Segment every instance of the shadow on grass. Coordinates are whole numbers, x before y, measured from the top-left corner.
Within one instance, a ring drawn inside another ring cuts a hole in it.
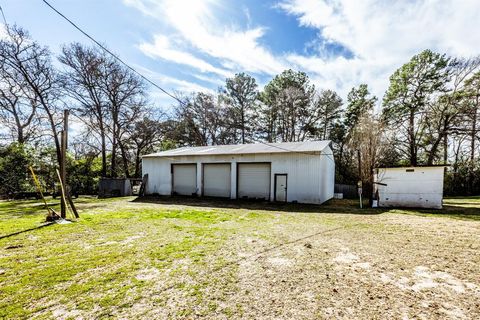
[[[8,200],[0,202],[0,217],[17,216],[31,216],[48,213],[42,200]],[[92,210],[105,207],[105,204],[95,198],[79,198],[73,200],[75,205],[78,210]],[[47,206],[59,213],[60,211],[60,199],[55,199],[47,198]]]
[[[197,207],[214,208],[239,209],[275,211],[280,212],[294,212],[317,213],[332,213],[355,214],[381,214],[390,210],[367,208],[362,209],[358,208],[358,201],[352,200],[338,200],[332,199],[321,205],[292,203],[280,203],[264,201],[214,198],[208,198],[204,197],[200,198],[177,196],[147,196],[135,198],[132,202],[155,203],[168,205],[191,206]]]
[[[439,210],[417,209],[398,209],[397,213],[401,213],[418,215],[423,216],[430,216],[447,217],[455,219],[480,221],[480,207],[466,207],[449,204],[450,205],[444,205],[443,209]]]
[[[392,212],[392,213],[409,214],[424,216],[430,216],[447,217],[465,220],[476,220],[480,221],[480,207],[465,207],[456,203],[450,203],[440,210],[436,209],[429,209],[411,208],[407,209],[391,208],[371,208],[365,207],[361,210],[358,206],[358,200],[340,199],[332,199],[321,205],[290,203],[279,203],[263,201],[240,200],[213,198],[203,198],[172,196],[147,196],[134,199],[132,202],[151,203],[170,205],[189,206],[211,208],[244,209],[251,210],[261,210],[281,212],[325,213],[347,214],[370,215],[377,215]]]

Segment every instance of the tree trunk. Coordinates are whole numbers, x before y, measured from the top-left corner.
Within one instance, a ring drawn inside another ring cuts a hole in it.
[[[245,144],[245,110],[243,106],[241,109],[241,126],[242,144]]]
[[[107,164],[106,145],[106,138],[103,126],[103,124],[100,129],[101,131],[101,149],[102,167],[102,177],[106,177],[107,175]]]
[[[443,135],[443,146],[444,152],[443,159],[443,163],[446,164],[448,160],[448,133],[445,131]]]
[[[413,166],[417,166],[417,160],[416,143],[414,129],[415,131],[414,125],[415,127],[415,114],[413,108],[410,112],[409,121],[409,126],[408,130],[410,149],[410,164]]]
[[[127,178],[131,177],[130,176],[128,165],[128,159],[125,148],[124,148],[123,144],[119,142],[119,146],[122,158],[123,165],[125,177]]]
[[[111,177],[114,178],[116,177],[116,150],[117,146],[116,133],[116,126],[117,125],[113,124],[112,144],[111,161]]]
[[[473,194],[474,190],[474,182],[475,176],[474,172],[475,160],[475,154],[477,127],[476,123],[477,121],[477,116],[478,98],[477,101],[477,105],[474,110],[472,119],[471,142],[470,162],[469,167],[469,182],[468,180],[469,192],[471,194]]]
[[[135,154],[135,174],[134,172],[135,177],[140,177],[140,161],[141,163],[140,153],[138,149],[137,152]]]

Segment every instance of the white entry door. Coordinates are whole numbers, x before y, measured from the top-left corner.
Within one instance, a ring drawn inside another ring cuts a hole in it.
[[[287,200],[287,174],[276,174],[275,177],[275,201],[282,202],[286,202]]]
[[[196,193],[197,189],[196,182],[197,177],[196,170],[196,164],[173,164],[172,167],[173,191],[173,194],[184,195],[188,195],[190,196]]]
[[[203,164],[203,195],[213,197],[230,197],[231,183],[231,167],[230,163],[214,163],[210,164]]]

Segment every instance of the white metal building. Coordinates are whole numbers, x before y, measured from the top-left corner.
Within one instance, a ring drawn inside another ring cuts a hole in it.
[[[378,192],[378,207],[404,207],[427,208],[442,209],[443,193],[444,171],[445,166],[418,166],[413,167],[379,168],[375,169],[374,180],[374,192]]]
[[[145,190],[146,194],[203,196],[212,197],[222,197],[234,199],[263,199],[271,201],[308,203],[319,204],[333,198],[334,188],[335,165],[329,141],[310,141],[303,142],[232,145],[197,147],[186,147],[147,155],[142,158],[142,166],[143,174],[148,174],[148,180]]]

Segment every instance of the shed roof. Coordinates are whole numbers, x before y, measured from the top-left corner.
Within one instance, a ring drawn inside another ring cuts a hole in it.
[[[330,144],[330,140],[324,140],[322,141],[287,142],[281,143],[262,143],[248,144],[226,145],[207,146],[195,147],[185,147],[164,151],[143,156],[144,158],[157,157],[193,156],[200,155],[223,155],[238,154],[283,153],[321,152]]]
[[[410,165],[402,165],[390,166],[386,167],[384,166],[376,167],[373,169],[396,169],[415,168],[427,168],[446,167],[450,167],[450,164],[435,164],[431,165],[418,165],[414,166]]]

